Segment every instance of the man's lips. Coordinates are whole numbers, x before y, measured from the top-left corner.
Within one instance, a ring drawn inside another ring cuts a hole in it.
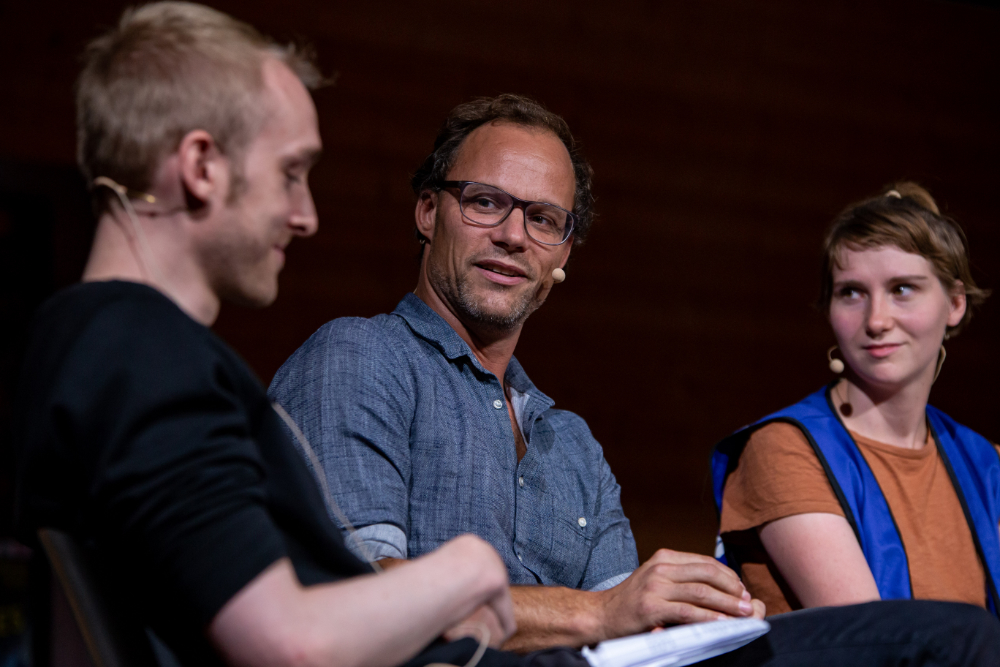
[[[283,266],[285,259],[285,250],[284,246],[276,244],[272,247],[277,253],[280,260],[280,264]]]
[[[528,279],[525,272],[515,265],[493,260],[484,260],[474,264],[475,268],[490,281],[505,285],[513,285],[518,284]]]
[[[887,357],[902,346],[902,344],[894,343],[887,343],[883,344],[876,344],[863,346],[863,349],[872,356],[879,359]]]

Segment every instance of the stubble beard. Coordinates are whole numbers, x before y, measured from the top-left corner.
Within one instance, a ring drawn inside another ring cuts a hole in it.
[[[259,308],[271,305],[277,297],[277,271],[268,265],[267,257],[261,257],[255,248],[229,248],[229,254],[216,253],[215,258],[219,270],[214,272],[213,287],[221,300],[245,307]]]
[[[495,335],[504,335],[518,329],[541,304],[535,300],[533,290],[527,290],[522,294],[504,311],[489,308],[483,299],[477,297],[468,274],[455,276],[452,281],[439,269],[431,265],[429,273],[430,280],[463,322],[474,325],[476,329]]]
[[[245,307],[259,308],[271,305],[277,297],[277,280],[280,269],[272,266],[271,256],[272,248],[269,234],[255,235],[238,224],[235,218],[230,220],[225,234],[221,235],[202,252],[205,266],[209,267],[209,281],[213,290],[221,300]]]

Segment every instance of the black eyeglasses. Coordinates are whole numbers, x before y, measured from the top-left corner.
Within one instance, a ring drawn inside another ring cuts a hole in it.
[[[515,208],[521,208],[524,214],[524,226],[529,237],[542,244],[554,246],[564,243],[571,235],[578,217],[570,211],[549,203],[522,200],[497,187],[472,181],[445,181],[440,184],[444,188],[457,188],[459,192],[458,200],[463,217],[470,222],[479,226],[492,227],[500,225],[511,213]]]

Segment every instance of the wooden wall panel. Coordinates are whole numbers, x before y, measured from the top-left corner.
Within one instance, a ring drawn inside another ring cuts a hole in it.
[[[416,280],[409,175],[429,150],[438,126],[450,107],[473,96],[511,91],[533,95],[568,119],[594,165],[600,218],[588,243],[574,251],[566,281],[528,324],[517,354],[539,387],[589,421],[621,483],[643,557],[659,545],[709,551],[715,519],[704,485],[710,446],[729,431],[806,393],[828,379],[823,353],[833,338],[810,304],[815,297],[818,249],[825,225],[842,206],[904,176],[924,182],[968,231],[978,278],[996,288],[1000,274],[1000,232],[995,222],[1000,143],[1000,12],[970,4],[921,1],[800,3],[786,0],[752,3],[718,0],[695,3],[625,2],[371,2],[227,0],[212,3],[278,36],[305,35],[317,45],[325,67],[339,71],[338,84],[316,95],[327,154],[312,178],[322,228],[314,239],[291,246],[278,304],[264,312],[225,309],[216,329],[242,353],[265,381],[310,333],[329,318],[389,311]],[[79,48],[98,26],[113,23],[121,5],[99,0],[88,3],[0,4],[0,71],[5,103],[0,106],[0,158],[62,165],[73,162],[72,85]],[[988,303],[968,332],[949,344],[949,358],[933,401],[993,439],[999,438],[997,303]]]

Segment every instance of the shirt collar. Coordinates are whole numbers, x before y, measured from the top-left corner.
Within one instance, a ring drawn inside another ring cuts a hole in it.
[[[406,293],[392,314],[402,317],[414,333],[437,346],[448,359],[452,360],[465,356],[470,357],[479,369],[484,370],[467,344],[449,324],[414,293]]]
[[[477,368],[484,373],[489,373],[482,366],[467,344],[449,324],[414,293],[410,292],[406,294],[392,313],[404,319],[414,333],[435,345],[450,360],[468,357]],[[506,371],[506,380],[509,385],[520,393],[527,393],[544,404],[546,409],[554,405],[554,401],[535,387],[516,358],[512,357]]]

